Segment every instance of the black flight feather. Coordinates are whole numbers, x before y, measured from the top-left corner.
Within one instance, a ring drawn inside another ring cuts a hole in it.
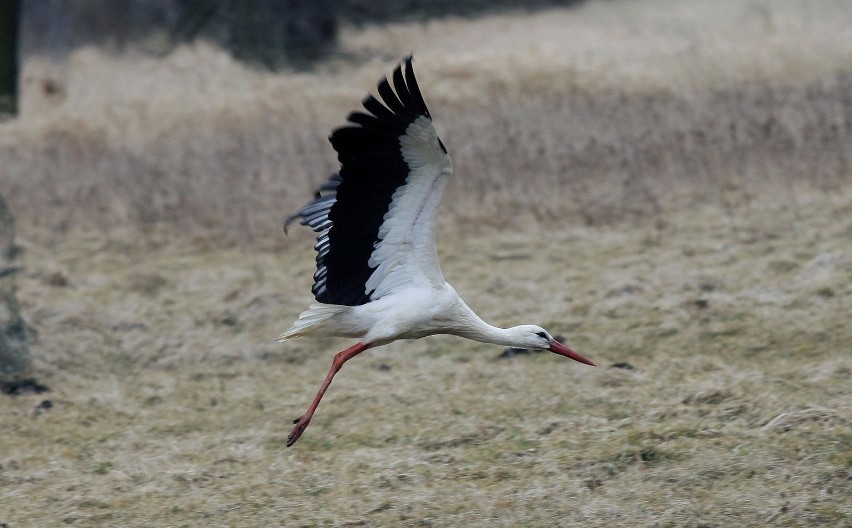
[[[296,219],[319,233],[315,247],[317,251],[317,269],[312,290],[318,302],[354,306],[367,303],[372,299],[365,285],[375,269],[369,266],[370,257],[379,241],[378,234],[396,189],[406,183],[410,169],[402,157],[400,138],[419,116],[431,118],[416,81],[410,56],[393,71],[393,89],[387,78],[378,83],[378,92],[384,104],[371,95],[362,100],[365,112],[354,112],[347,117],[350,124],[334,130],[329,139],[338,156],[341,167],[317,193],[314,199],[285,221],[285,228]]]

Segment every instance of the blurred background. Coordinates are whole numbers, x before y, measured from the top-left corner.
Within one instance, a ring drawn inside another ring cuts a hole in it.
[[[400,58],[414,52],[421,82],[459,173],[446,207],[454,215],[559,217],[591,224],[660,214],[673,198],[737,204],[770,193],[777,200],[791,197],[797,184],[826,189],[848,182],[850,151],[850,6],[844,1],[708,2],[643,1],[553,2],[284,1],[88,0],[4,1],[5,28],[3,50],[19,54],[19,77],[3,74],[7,105],[14,103],[19,113],[0,128],[3,191],[24,226],[61,233],[70,228],[145,229],[164,226],[191,233],[212,230],[228,240],[274,240],[274,227],[337,165],[325,137]]]
[[[686,526],[849,526],[852,425],[852,324],[852,3],[847,0],[208,0],[1,0],[0,10],[0,393],[0,502],[0,526]],[[438,246],[444,274],[473,308],[493,324],[540,323],[600,366],[590,370],[527,351],[505,350],[443,336],[385,346],[346,364],[300,444],[286,450],[286,436],[345,339],[273,341],[309,303],[314,266],[313,233],[301,228],[282,234],[282,220],[306,202],[339,164],[326,138],[402,58],[413,53],[418,82],[455,168],[439,216]]]

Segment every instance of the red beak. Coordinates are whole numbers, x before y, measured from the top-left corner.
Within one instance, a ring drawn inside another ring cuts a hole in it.
[[[596,366],[596,364],[582,355],[572,350],[563,344],[556,341],[551,342],[549,350],[554,353],[564,356],[576,361],[592,366]]]

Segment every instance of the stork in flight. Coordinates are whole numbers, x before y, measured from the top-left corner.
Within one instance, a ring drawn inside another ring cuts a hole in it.
[[[320,388],[305,414],[295,420],[286,445],[291,447],[306,430],[326,390],[343,364],[363,351],[401,339],[416,339],[435,334],[450,334],[486,343],[533,349],[544,349],[592,366],[593,362],[553,338],[546,330],[530,324],[504,329],[487,324],[470,309],[441,274],[435,243],[435,229],[440,199],[452,173],[451,160],[435,129],[417,83],[409,56],[393,71],[392,84],[385,78],[377,87],[383,104],[370,94],[362,102],[368,113],[354,112],[348,116],[349,124],[333,131],[330,140],[342,167],[318,191],[315,199],[285,221],[285,230],[295,219],[317,232],[317,264],[312,291],[316,300],[278,340],[311,335],[357,338],[359,342],[337,354]]]

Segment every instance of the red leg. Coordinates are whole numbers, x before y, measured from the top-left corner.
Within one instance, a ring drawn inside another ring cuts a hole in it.
[[[308,426],[313,415],[327,389],[331,383],[334,376],[340,369],[345,362],[371,347],[371,344],[358,343],[336,355],[323,383],[305,414],[294,420],[295,426],[288,437],[287,447],[292,446],[299,438]]]

